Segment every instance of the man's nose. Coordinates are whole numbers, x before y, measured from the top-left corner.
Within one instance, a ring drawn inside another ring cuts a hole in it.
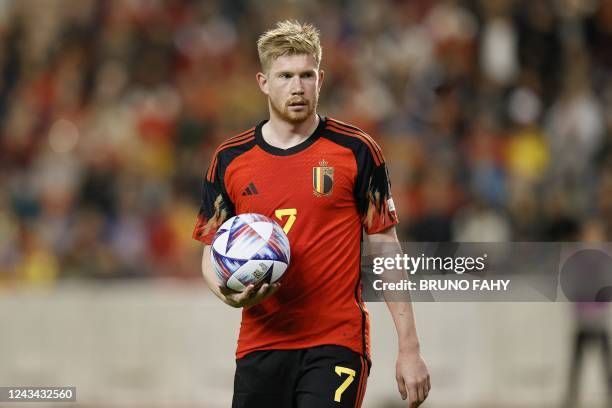
[[[304,89],[303,85],[302,80],[299,76],[295,76],[292,80],[291,85],[291,91],[292,95],[303,95],[304,93]]]

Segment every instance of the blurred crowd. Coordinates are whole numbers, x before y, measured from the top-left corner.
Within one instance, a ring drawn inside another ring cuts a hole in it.
[[[201,246],[191,240],[203,176],[215,145],[267,117],[267,105],[254,80],[258,65],[255,42],[259,34],[279,20],[290,18],[314,23],[322,32],[324,81],[319,112],[360,126],[381,143],[388,162],[403,240],[436,241],[526,241],[579,240],[583,230],[600,240],[610,240],[612,228],[612,0],[335,1],[175,0],[4,0],[0,2],[0,286],[20,282],[46,284],[61,278],[198,277]]]

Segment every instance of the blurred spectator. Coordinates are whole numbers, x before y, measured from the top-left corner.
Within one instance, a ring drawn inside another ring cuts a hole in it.
[[[481,34],[481,48],[480,52],[481,68],[486,78],[494,82],[499,85],[508,85],[515,79],[519,72],[518,51],[518,37],[515,25],[513,24],[511,12],[511,2],[507,0],[497,0],[493,1],[480,1],[481,4],[484,9],[485,16]]]
[[[455,216],[453,224],[453,240],[459,242],[506,242],[510,240],[511,236],[511,226],[506,216],[498,210],[488,204],[483,200],[476,197],[473,199],[471,204],[466,206]]]
[[[579,302],[573,303],[575,320],[574,341],[570,367],[568,385],[564,403],[564,407],[576,407],[579,403],[579,378],[584,360],[584,353],[590,347],[596,347],[601,354],[600,360],[603,367],[603,382],[607,391],[607,407],[612,401],[612,356],[610,350],[610,339],[608,323],[608,317],[609,303],[602,301],[596,302]],[[589,220],[582,225],[581,231],[576,230],[580,240],[587,242],[604,242],[607,238],[601,224],[596,221]],[[585,264],[581,273],[589,273],[592,266]],[[569,236],[562,239],[574,240],[574,237]]]

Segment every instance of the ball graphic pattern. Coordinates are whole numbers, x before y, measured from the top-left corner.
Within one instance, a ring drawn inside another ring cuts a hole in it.
[[[290,262],[290,247],[288,238],[281,227],[275,222],[269,218],[260,214],[247,213],[235,216],[226,221],[218,230],[213,240],[211,251],[211,260],[217,276],[221,284],[235,291],[242,291],[250,284],[258,284],[262,282],[273,283],[278,281],[284,274]]]

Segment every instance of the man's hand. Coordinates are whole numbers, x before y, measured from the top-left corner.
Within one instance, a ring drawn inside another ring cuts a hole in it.
[[[242,292],[237,292],[224,287],[219,287],[219,291],[223,297],[222,300],[229,305],[236,308],[246,307],[256,305],[269,297],[277,291],[281,287],[279,282],[272,284],[265,283],[258,288],[251,284]]]
[[[399,391],[403,400],[408,398],[409,408],[415,408],[422,404],[427,397],[431,387],[429,374],[426,365],[418,351],[399,351],[396,367],[396,378]]]
[[[210,252],[211,250],[209,245],[205,245],[202,258],[202,271],[205,282],[213,294],[225,303],[233,307],[238,308],[252,306],[266,299],[276,292],[280,286],[279,282],[275,283],[271,285],[266,283],[262,285],[250,285],[242,292],[236,292],[224,286],[220,286],[220,283],[217,277],[211,262]]]

